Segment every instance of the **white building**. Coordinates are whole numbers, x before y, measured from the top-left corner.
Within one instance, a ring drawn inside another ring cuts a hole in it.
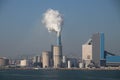
[[[68,68],[71,68],[71,61],[68,61]]]
[[[64,55],[62,61],[64,63],[66,63],[67,59],[66,55],[65,57]]]
[[[82,46],[82,60],[85,65],[85,68],[87,68],[87,66],[91,63],[92,59],[92,45],[90,44],[85,44],[83,45]]]
[[[92,45],[85,44],[83,45],[82,46],[82,60],[92,60]]]
[[[25,59],[24,59],[20,61],[20,66],[23,67],[28,66],[28,61]]]
[[[84,64],[83,63],[79,63],[79,68],[84,68]]]

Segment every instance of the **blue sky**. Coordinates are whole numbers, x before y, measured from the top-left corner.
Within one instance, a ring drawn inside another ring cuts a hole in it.
[[[52,44],[56,44],[56,35],[53,33],[48,33],[47,29],[45,27],[41,22],[43,13],[48,9],[50,8],[58,10],[63,14],[64,18],[64,23],[62,33],[63,54],[63,55],[78,56],[80,57],[82,48],[81,47],[91,36],[93,33],[100,32],[104,32],[105,36],[105,49],[111,52],[118,54],[120,54],[120,6],[120,1],[118,0],[1,0],[0,3],[0,56],[15,57],[21,55],[37,55],[42,53],[42,51],[49,50],[50,50],[50,45]]]

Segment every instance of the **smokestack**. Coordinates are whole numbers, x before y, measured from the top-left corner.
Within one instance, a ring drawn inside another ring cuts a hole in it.
[[[60,14],[58,10],[48,9],[43,15],[43,17],[42,22],[48,30],[50,32],[55,32],[57,35],[57,45],[59,46],[63,45],[61,43],[61,34],[63,22],[63,19],[62,14]]]
[[[57,46],[53,46],[53,52],[52,50],[53,54],[53,58],[54,68],[60,68],[61,67],[62,59],[62,47],[61,38],[61,34],[63,22],[63,17],[61,13],[60,14],[58,10],[50,9],[48,9],[43,15],[42,23],[43,23],[50,33],[51,32],[55,32],[57,36]]]
[[[58,46],[62,46],[61,39],[61,33],[58,37],[57,35],[57,44]]]

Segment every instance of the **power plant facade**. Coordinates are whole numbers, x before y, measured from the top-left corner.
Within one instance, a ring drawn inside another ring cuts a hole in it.
[[[95,64],[94,65],[99,67],[100,66],[105,66],[106,60],[105,61],[104,50],[104,33],[96,33],[92,35],[91,39],[89,39],[87,43],[83,45],[82,46],[82,60],[83,60],[86,65],[87,63],[87,66],[91,63]]]
[[[95,33],[97,34],[93,34],[91,40],[92,38],[92,60],[96,66],[100,66],[104,64],[105,59],[104,58],[104,33]]]
[[[61,68],[62,64],[62,46],[54,46],[53,49],[53,58],[54,68]]]
[[[104,47],[105,46],[104,43],[104,33],[96,33],[92,35],[91,39],[87,40],[89,41],[83,45],[82,46],[82,60],[86,67],[88,66],[93,66],[94,65],[96,67],[107,66],[111,66],[109,65],[114,66],[119,66],[120,64],[120,56],[118,56],[105,50]],[[92,62],[92,65],[91,64]]]
[[[87,44],[83,44],[85,45],[82,45],[82,54],[83,52],[82,56],[82,60],[92,60],[92,45]]]
[[[90,63],[91,63],[92,59],[92,46],[93,45],[89,44],[85,43],[87,44],[82,45],[82,61],[83,61],[86,68],[87,68]]]

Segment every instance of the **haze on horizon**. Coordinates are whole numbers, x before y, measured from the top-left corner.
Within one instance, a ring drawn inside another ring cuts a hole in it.
[[[62,35],[63,55],[65,55],[81,57],[82,44],[83,44],[90,38],[93,33],[99,32],[103,32],[105,35],[105,48],[106,50],[116,54],[120,55],[120,1],[118,0],[60,0],[58,1],[54,0],[50,1],[42,0],[0,0],[0,57],[6,56],[7,57],[14,57],[22,55],[37,55],[43,53],[41,52],[47,50],[51,50],[51,46],[52,44],[56,44],[56,34],[54,33],[49,33],[42,23],[41,22],[43,14],[49,8],[57,10],[64,15],[64,23],[62,33]]]

